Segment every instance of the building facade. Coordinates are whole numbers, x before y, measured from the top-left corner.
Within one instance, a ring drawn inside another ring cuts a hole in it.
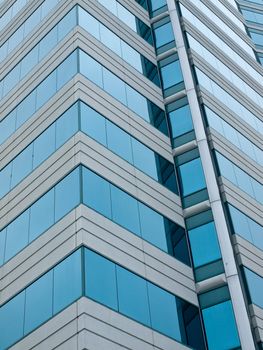
[[[172,350],[176,349],[219,350],[237,349],[248,350],[263,348],[263,130],[263,0],[78,0],[0,0],[0,245],[0,349],[115,350]]]

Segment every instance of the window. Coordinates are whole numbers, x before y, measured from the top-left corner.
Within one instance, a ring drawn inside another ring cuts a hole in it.
[[[118,188],[112,185],[111,188],[112,207],[113,219],[117,223],[135,234],[140,236],[140,228],[139,217],[138,204],[136,200],[132,197]]]
[[[85,248],[85,269],[86,273],[85,286],[85,292],[86,296],[99,302],[117,311],[118,311],[117,283],[116,274],[116,268],[115,264],[92,251]]]
[[[81,169],[77,168],[60,182],[56,185],[55,190],[55,221],[58,221],[60,219],[76,206],[80,203],[80,191],[78,190],[80,187],[80,170]]]
[[[216,232],[215,226],[213,222],[205,224],[188,231],[192,254],[195,268],[199,267],[206,264],[217,260],[221,258],[221,255]]]
[[[173,55],[164,59],[159,62],[161,75],[162,79],[162,84],[164,91],[164,97],[166,97],[175,93],[183,89],[184,89],[183,75],[182,75],[180,63],[177,55]]]
[[[176,298],[171,294],[151,283],[148,283],[149,301],[150,306],[151,318],[153,328],[179,341],[182,341],[179,322],[178,313],[176,302]]]
[[[31,207],[30,218],[31,218],[30,222],[29,235],[29,242],[30,242],[37,238],[41,234],[54,224],[55,220],[54,215],[54,189],[52,189],[44,195]]]
[[[203,350],[204,343],[198,308],[153,284],[152,283],[89,249],[82,247],[63,260],[5,304],[0,307],[0,327],[2,331],[0,339],[0,349],[6,349],[67,307],[84,295],[156,331],[190,346]]]
[[[240,347],[240,343],[239,339],[232,305],[230,300],[229,300],[222,303],[206,308],[202,310],[204,322],[207,337],[208,347],[214,350],[228,349],[232,349]]]
[[[25,310],[24,331],[26,335],[44,322],[48,319],[52,317],[52,304],[53,282],[53,271],[51,270],[39,279],[32,284],[26,289]]]
[[[203,170],[200,158],[196,158],[189,162],[182,164],[179,168],[179,173],[182,186],[182,192],[183,196],[186,196],[193,193],[205,188],[206,186]]]
[[[25,295],[25,291],[23,291],[13,298],[7,303],[0,308],[0,327],[1,331],[0,344],[0,349],[5,349],[9,347],[13,343],[22,338],[23,334],[24,312]]]
[[[54,268],[54,301],[53,310],[55,314],[60,311],[66,307],[74,301],[81,297],[82,293],[82,287],[81,254],[81,250],[78,250],[67,258]]]
[[[170,23],[169,17],[166,18],[156,23],[154,27],[155,46],[156,48],[157,54],[159,54],[174,46],[175,45],[175,41],[171,21]]]
[[[5,261],[9,260],[9,259],[15,255],[28,244],[29,226],[29,210],[27,210],[23,213],[12,222],[7,228],[6,244],[5,251]]]
[[[83,202],[88,206],[97,211],[108,218],[112,218],[111,202],[110,191],[110,184],[105,180],[99,176],[85,168],[83,168]]]
[[[173,146],[175,147],[181,145],[181,143],[178,143],[178,138],[183,135],[190,133],[193,129],[193,126],[191,113],[187,98],[182,98],[184,99],[180,99],[173,103],[168,105],[167,108],[168,115],[170,124],[171,135],[173,140]],[[186,138],[185,141],[186,142],[190,141],[191,139]]]
[[[263,308],[263,296],[262,292],[263,288],[263,278],[254,272],[249,269],[245,267],[243,269],[247,287],[249,296],[249,303],[255,304],[261,308]]]
[[[148,297],[147,290],[147,284],[146,280],[134,274],[119,266],[117,266],[118,295],[119,307],[119,312],[120,312],[150,327],[150,317]]]

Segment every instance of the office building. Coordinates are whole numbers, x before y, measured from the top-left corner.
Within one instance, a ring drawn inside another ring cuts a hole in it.
[[[262,349],[263,339],[263,155],[263,83],[262,74],[263,0],[255,0],[47,0],[0,0],[0,94],[1,98],[0,115],[0,350],[54,349],[59,350],[155,350],[194,349],[201,350]]]

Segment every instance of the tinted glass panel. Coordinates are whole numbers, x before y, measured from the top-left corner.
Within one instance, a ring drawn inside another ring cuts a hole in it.
[[[116,187],[115,186],[111,186],[112,207],[113,219],[115,222],[136,234],[140,236],[140,228],[139,219],[138,204],[136,200],[132,197],[127,194]]]
[[[124,269],[117,265],[118,296],[119,304],[119,311],[124,314],[148,326],[150,325],[150,319],[148,297],[146,281],[142,278]]]
[[[113,309],[118,310],[117,285],[115,264],[108,260],[93,252],[89,250],[85,250],[85,269],[86,273],[85,290],[86,295],[91,298]]]
[[[52,125],[34,141],[33,160],[33,168],[35,168],[45,160],[53,153],[55,152],[55,124]]]
[[[106,121],[107,131],[107,138],[108,148],[115,153],[129,162],[133,164],[133,157],[132,152],[131,137],[125,132],[114,124],[109,121]]]
[[[142,237],[144,239],[151,242],[162,250],[167,251],[168,247],[167,246],[167,241],[165,229],[164,218],[160,215],[145,205],[141,203],[139,203],[139,208],[140,218]]]
[[[81,112],[81,130],[94,139],[105,146],[107,145],[106,134],[106,119],[93,109],[83,103],[80,104]]]
[[[5,262],[16,254],[28,244],[29,219],[29,209],[22,214],[14,221],[7,227],[6,249],[5,252]]]
[[[198,267],[221,258],[221,255],[215,227],[214,223],[210,221],[210,223],[200,226],[189,231],[189,236],[194,264],[195,267]]]
[[[246,280],[249,293],[250,301],[252,303],[260,307],[261,308],[263,308],[263,296],[262,292],[263,288],[263,278],[249,269],[244,267],[244,272]]]
[[[54,215],[54,189],[52,189],[38,200],[31,208],[30,224],[29,237],[29,241],[31,242],[46,230],[53,225],[55,220]]]
[[[0,308],[0,327],[1,331],[0,342],[0,349],[6,349],[13,343],[19,339],[23,336],[24,309],[25,297],[25,291],[23,291]]]
[[[179,322],[177,311],[176,299],[175,296],[152,284],[153,283],[148,283],[148,287],[150,308],[152,325],[153,328],[177,340],[181,341],[181,338]]]
[[[26,334],[33,330],[47,320],[52,317],[52,309],[53,279],[53,271],[50,271],[39,279],[26,289],[25,317],[25,326],[24,331]]]
[[[182,186],[182,191],[184,196],[188,195],[202,189],[206,187],[206,183],[205,180],[202,166],[200,158],[197,158],[180,166],[179,169],[180,178]]]
[[[53,312],[56,313],[60,311],[71,303],[76,300],[80,297],[82,293],[81,272],[81,250],[79,250],[64,260],[57,266],[54,269],[54,299]]]
[[[232,306],[231,301],[226,301],[226,302],[215,305],[211,307],[207,308],[202,311],[206,332],[208,344],[209,348],[216,350],[229,349],[233,349],[240,346],[240,343],[237,330]]]
[[[88,206],[109,218],[112,218],[111,207],[110,188],[110,184],[105,180],[94,173],[84,168],[83,169],[83,202]]]
[[[79,168],[77,168],[65,178],[64,177],[63,182],[58,183],[55,189],[55,221],[60,219],[76,206],[80,203],[80,194],[79,190],[80,183]]]

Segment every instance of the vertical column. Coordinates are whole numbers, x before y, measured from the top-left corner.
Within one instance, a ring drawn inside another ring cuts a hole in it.
[[[177,50],[180,62],[191,112],[196,136],[196,139],[205,176],[208,194],[216,228],[224,266],[226,279],[227,281],[232,302],[241,344],[243,350],[251,350],[255,348],[249,320],[243,295],[235,261],[231,242],[221,201],[218,187],[211,157],[202,118],[197,96],[185,45],[178,15],[175,4],[175,0],[167,0],[168,8],[177,44]]]

